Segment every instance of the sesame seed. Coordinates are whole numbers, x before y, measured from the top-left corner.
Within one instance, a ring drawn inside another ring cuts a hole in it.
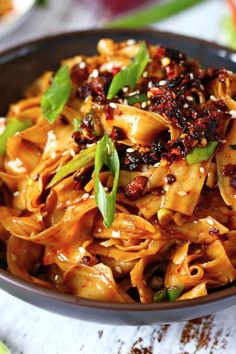
[[[183,108],[188,108],[189,106],[186,102],[183,106]]]
[[[130,96],[133,96],[140,93],[140,92],[141,91],[137,90],[132,92],[128,95]]]
[[[91,78],[97,78],[99,75],[99,71],[96,69],[94,69],[90,75]]]
[[[80,69],[84,69],[86,67],[86,63],[82,61],[82,62],[79,63],[79,67]]]
[[[116,272],[120,274],[122,273],[122,269],[118,266],[116,266],[115,269]]]
[[[159,167],[160,166],[160,162],[158,162],[153,165],[155,167]]]
[[[193,97],[192,96],[188,96],[185,98],[189,101],[193,101]]]
[[[63,254],[62,253],[58,253],[57,256],[58,258],[62,263],[67,262],[69,261],[67,257]]]
[[[108,187],[104,187],[104,191],[108,192]]]
[[[153,86],[153,82],[151,81],[149,82],[148,83],[148,88],[152,88]]]
[[[200,167],[199,171],[200,169],[200,173],[204,174],[205,173],[205,169],[202,167]]]
[[[123,103],[124,105],[128,105],[128,103],[127,99],[124,99]]]
[[[131,153],[135,151],[133,148],[130,148],[126,149],[126,152]]]
[[[211,95],[210,98],[212,101],[217,101],[217,98],[213,95]]]
[[[145,78],[149,77],[148,76],[148,72],[146,71],[144,71],[142,76]]]
[[[21,193],[19,191],[15,191],[13,194],[14,197],[16,197]]]
[[[163,80],[159,81],[158,85],[161,86],[162,86],[166,85],[167,81],[166,80]]]
[[[133,39],[129,39],[128,41],[127,39],[127,44],[129,45],[133,45],[137,42]]]
[[[146,108],[147,104],[146,102],[142,102],[141,104],[141,108],[144,108],[142,109]]]
[[[98,233],[99,231],[99,234],[102,230],[102,228],[100,226],[97,230]]]
[[[122,91],[124,92],[124,93],[128,91],[128,87],[123,87]]]
[[[54,159],[56,158],[56,152],[54,150],[50,155],[51,158]]]
[[[69,150],[71,156],[73,156],[71,157],[75,156],[75,151],[72,149]]]
[[[184,191],[180,191],[176,193],[180,196],[186,196],[187,194],[188,193]]]
[[[214,223],[212,219],[208,218],[206,220],[208,224],[212,226],[213,224],[214,226]]]
[[[120,238],[120,231],[114,231],[116,230],[112,231],[112,237],[116,238]]]
[[[230,116],[235,119],[236,117],[236,110],[231,110],[228,112],[232,115]]]
[[[236,199],[236,195],[232,196],[235,198],[233,199]]]
[[[161,63],[163,67],[165,67],[169,65],[171,61],[170,58],[166,57],[165,57],[161,59]]]
[[[84,193],[81,198],[84,200],[88,199],[89,197],[89,193]]]
[[[117,104],[113,102],[110,102],[109,105],[111,108],[116,109],[117,108]]]

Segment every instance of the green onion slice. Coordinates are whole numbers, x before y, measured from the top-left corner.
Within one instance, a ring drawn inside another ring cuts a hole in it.
[[[66,103],[69,98],[71,91],[71,84],[69,71],[69,67],[67,65],[63,65],[57,72],[50,87],[44,94],[42,97],[41,106],[44,115],[50,124],[53,124],[63,110]]]
[[[131,105],[135,104],[136,103],[146,102],[148,99],[147,95],[144,93],[140,93],[142,94],[139,94],[132,96],[127,97],[128,104]]]
[[[147,64],[149,59],[149,56],[147,48],[145,43],[142,43],[136,55],[128,66],[115,75],[111,83],[107,96],[108,99],[112,99],[124,86],[129,86],[133,89],[135,87]]]
[[[110,227],[114,219],[116,202],[116,196],[118,184],[120,168],[120,163],[118,154],[114,145],[111,139],[105,134],[97,145],[95,160],[95,197],[97,205],[103,217],[103,222],[105,227],[108,228]],[[105,164],[111,171],[114,177],[112,192],[108,193],[106,192],[99,178],[99,174],[101,170]]]
[[[162,289],[156,292],[153,297],[153,302],[159,302],[166,301],[167,299],[167,292],[165,288],[163,289]]]
[[[0,136],[0,156],[4,155],[6,150],[6,145],[8,138],[9,138],[18,132],[20,132],[32,126],[32,122],[30,119],[20,120],[16,118],[12,118],[8,120],[7,123],[6,127],[4,131]]]
[[[214,152],[218,144],[218,142],[212,141],[214,142],[209,142],[207,146],[203,147],[194,147],[186,157],[186,158],[188,165],[192,165],[206,160],[210,159]]]
[[[79,131],[80,130],[81,122],[76,116],[73,120],[73,125],[74,131]]]
[[[75,156],[74,159],[69,162],[63,166],[61,168],[56,174],[50,182],[47,187],[48,188],[57,183],[70,174],[88,165],[94,161],[96,149],[96,144],[94,144],[87,148],[87,149],[80,151],[80,153]]]
[[[171,287],[167,288],[167,297],[169,301],[174,301],[180,296],[184,289],[184,287],[180,286],[174,286],[176,287]]]

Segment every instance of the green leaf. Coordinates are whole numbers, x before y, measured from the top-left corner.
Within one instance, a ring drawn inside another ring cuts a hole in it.
[[[48,188],[57,183],[70,174],[88,165],[94,161],[96,149],[96,144],[93,145],[84,150],[80,151],[80,153],[75,156],[74,159],[67,163],[66,165],[62,166],[50,182],[47,187]]]
[[[228,44],[232,49],[236,49],[236,28],[234,23],[233,20],[232,16],[229,16],[225,18],[223,22],[223,29],[227,37],[228,43]]]
[[[171,287],[167,288],[167,297],[169,301],[174,301],[180,296],[184,289],[184,287],[180,286],[174,286],[176,287]]]
[[[218,144],[218,142],[212,141],[214,142],[209,142],[207,146],[203,147],[194,147],[186,157],[186,158],[188,165],[192,165],[206,160],[209,160],[210,158],[213,154]]]
[[[11,354],[11,352],[7,346],[0,340],[0,354]]]
[[[145,43],[142,43],[136,55],[128,66],[115,75],[111,83],[107,96],[108,99],[112,99],[124,86],[129,86],[133,89],[138,81],[144,70],[148,62],[149,58],[149,56],[147,48]]]
[[[146,94],[144,93],[140,93],[142,94],[139,94],[132,96],[127,97],[127,100],[129,105],[132,105],[136,103],[146,102],[148,99]]]
[[[166,301],[167,299],[167,292],[165,288],[163,289],[162,289],[156,292],[153,296],[153,301],[155,302],[159,302]]]
[[[70,80],[69,67],[66,65],[60,68],[56,74],[50,87],[44,94],[42,98],[41,105],[42,110],[44,115],[51,125],[53,124],[63,110],[64,106],[68,100],[71,92],[71,84]]]
[[[95,197],[97,205],[103,217],[103,221],[106,228],[110,227],[114,219],[115,212],[116,198],[119,177],[120,167],[120,163],[118,154],[114,145],[111,139],[106,135],[104,135],[97,145],[95,160]],[[112,192],[108,193],[106,192],[99,178],[99,174],[101,170],[105,164],[111,171],[114,177]]]
[[[24,120],[19,120],[16,118],[12,118],[7,121],[7,125],[4,131],[0,136],[0,156],[4,155],[6,150],[6,145],[8,138],[9,138],[15,134],[15,133],[20,132],[32,126],[32,121],[29,119]]]
[[[105,24],[105,27],[116,28],[133,28],[144,27],[153,23],[161,21],[165,19],[200,3],[207,0],[170,0],[160,4],[156,4],[134,12],[130,14],[119,17],[116,19],[112,19],[112,21]]]

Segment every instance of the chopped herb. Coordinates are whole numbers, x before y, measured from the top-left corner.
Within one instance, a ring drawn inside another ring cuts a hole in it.
[[[153,297],[153,301],[155,302],[159,302],[166,301],[167,299],[167,292],[165,288],[163,289],[162,289],[156,292]]]
[[[186,158],[188,165],[192,165],[206,160],[210,159],[214,152],[218,144],[218,142],[214,142],[216,141],[212,142],[209,142],[207,146],[203,147],[194,147],[186,157]]]
[[[79,131],[80,130],[81,122],[80,121],[76,116],[73,120],[73,125],[74,131]]]
[[[8,138],[9,138],[15,134],[15,133],[20,132],[28,128],[32,125],[32,121],[29,119],[24,120],[20,120],[16,118],[12,118],[8,120],[7,123],[6,127],[4,131],[0,136],[0,154],[1,156],[5,154],[6,149],[6,145]]]
[[[114,219],[116,202],[116,196],[118,184],[120,168],[120,163],[118,154],[114,145],[111,139],[106,135],[104,135],[97,145],[95,160],[95,197],[97,205],[103,217],[103,222],[105,227],[108,228],[110,227]],[[114,177],[112,192],[108,193],[106,192],[99,178],[99,174],[101,170],[105,164],[111,171]]]
[[[71,91],[71,85],[70,78],[69,69],[67,65],[60,68],[56,74],[50,87],[44,94],[42,98],[41,105],[42,110],[44,115],[51,125],[53,124],[63,110],[65,104],[69,98]]]
[[[169,301],[174,301],[180,296],[184,289],[184,287],[180,286],[175,286],[173,287],[167,287],[162,289],[158,291],[154,294],[153,299],[154,302]]]
[[[136,103],[146,102],[148,99],[146,94],[144,93],[140,93],[142,94],[139,94],[132,96],[127,97],[127,100],[129,105],[132,105]]]
[[[108,99],[112,99],[124,86],[129,86],[133,89],[141,76],[148,62],[149,58],[149,56],[147,48],[145,43],[142,43],[136,55],[130,64],[113,77],[107,96]]]
[[[230,147],[232,150],[236,150],[236,145],[235,144],[231,144]]]
[[[94,161],[96,149],[96,145],[95,144],[91,146],[84,150],[80,151],[80,153],[75,156],[72,160],[65,165],[61,167],[61,168],[56,174],[48,185],[47,188],[48,188],[62,180],[63,178],[76,171],[88,165]]]
[[[167,288],[167,297],[169,301],[174,301],[180,296],[184,289],[184,287],[176,286],[175,287],[171,287]]]

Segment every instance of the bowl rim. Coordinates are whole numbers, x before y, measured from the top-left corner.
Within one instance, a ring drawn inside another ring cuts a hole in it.
[[[0,290],[7,291],[1,284],[9,284],[11,288],[15,288],[27,293],[33,294],[50,301],[63,303],[67,305],[86,307],[103,310],[117,310],[133,312],[136,311],[142,312],[157,311],[164,312],[167,310],[179,310],[217,302],[235,297],[236,293],[236,286],[232,285],[231,287],[222,289],[204,296],[192,299],[169,302],[149,303],[145,304],[141,303],[121,303],[102,301],[78,297],[74,295],[59,292],[55,290],[46,288],[27,281],[10,273],[5,270],[0,268]],[[2,51],[0,49],[0,65],[10,61],[14,59],[28,55],[40,46],[48,42],[56,40],[70,38],[74,36],[84,35],[95,35],[99,34],[101,37],[108,33],[115,34],[130,34],[131,38],[136,35],[151,35],[156,36],[159,34],[168,38],[182,39],[197,43],[198,45],[213,49],[221,53],[220,57],[225,57],[229,56],[232,61],[236,62],[236,51],[216,43],[197,38],[179,34],[147,28],[123,28],[121,29],[100,28],[93,29],[65,32],[55,34],[41,37],[25,42]]]

